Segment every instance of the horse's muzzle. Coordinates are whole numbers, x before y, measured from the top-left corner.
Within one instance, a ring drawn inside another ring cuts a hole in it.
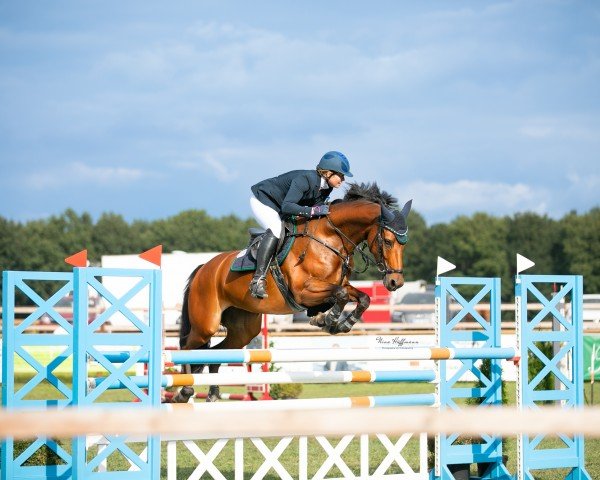
[[[388,291],[392,291],[396,290],[404,285],[404,276],[401,274],[386,274],[384,278],[384,285]]]

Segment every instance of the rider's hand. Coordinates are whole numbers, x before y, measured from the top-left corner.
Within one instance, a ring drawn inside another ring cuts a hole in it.
[[[314,217],[327,215],[329,212],[329,206],[327,205],[318,205],[311,208],[311,216]]]

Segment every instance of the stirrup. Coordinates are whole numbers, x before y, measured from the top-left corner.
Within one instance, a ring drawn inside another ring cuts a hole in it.
[[[266,276],[261,276],[259,277],[255,277],[251,280],[249,288],[251,296],[259,299],[268,298],[268,294],[266,292]]]

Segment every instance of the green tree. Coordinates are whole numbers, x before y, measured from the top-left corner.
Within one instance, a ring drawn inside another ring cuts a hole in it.
[[[561,238],[564,270],[559,273],[584,275],[584,291],[593,293],[600,292],[600,208],[595,208],[583,215],[578,215],[573,212],[567,215],[560,221],[561,227]]]
[[[451,222],[427,226],[422,216],[414,210],[409,217],[409,241],[405,248],[405,276],[407,280],[426,279],[429,283],[435,278],[436,257],[440,255],[458,266],[455,275],[482,276],[498,276],[503,279],[503,300],[512,297],[516,253],[521,253],[537,263],[531,272],[583,275],[585,292],[600,292],[600,208],[595,208],[582,215],[572,212],[558,221],[530,212],[518,213],[511,217],[497,218],[482,213],[459,217]],[[101,255],[136,253],[161,243],[165,252],[180,250],[191,252],[232,250],[244,248],[248,238],[247,228],[256,224],[253,219],[241,219],[234,215],[213,218],[203,210],[188,210],[171,217],[154,221],[135,221],[129,224],[117,213],[104,213],[95,224],[88,213],[78,214],[71,208],[61,214],[44,219],[22,223],[10,221],[0,217],[0,265],[2,269],[38,271],[67,271],[70,267],[64,263],[64,258],[87,247],[91,263],[99,263]],[[363,274],[354,274],[354,279],[378,279],[382,276],[372,264]],[[355,254],[355,273],[365,268],[362,258]]]
[[[19,257],[22,240],[21,229],[21,225],[15,222],[0,217],[0,270],[13,270],[19,266]]]
[[[416,211],[412,211],[408,217],[409,233],[409,240],[404,249],[404,258],[405,280],[410,281],[424,279],[429,282],[433,282],[433,278],[430,274],[430,266],[435,263],[435,258],[431,258],[426,249],[426,241],[428,229],[424,218]]]
[[[546,216],[542,216],[531,212],[518,213],[511,217],[505,217],[508,232],[506,248],[506,259],[509,266],[509,272],[507,276],[502,278],[502,284],[503,300],[508,301],[512,296],[514,288],[513,284],[516,273],[516,254],[518,253],[525,256],[535,262],[535,266],[526,272],[543,274],[562,273],[562,269],[557,267],[557,255],[559,251],[561,242],[561,234],[558,222]]]
[[[446,258],[457,266],[456,273],[468,276],[478,276],[487,277],[498,276],[503,277],[507,275],[509,270],[505,252],[508,230],[505,222],[501,219],[496,218],[484,213],[476,213],[471,217],[461,216],[451,223],[449,227],[450,240],[452,247],[452,256]]]
[[[134,229],[125,221],[121,215],[110,213],[103,213],[94,226],[91,238],[91,246],[89,254],[90,258],[99,263],[101,255],[109,255],[130,254],[134,252],[142,251],[146,247],[135,234]]]
[[[421,250],[422,264],[421,262],[420,278],[424,279],[431,283],[436,275],[437,257],[440,256],[452,262],[454,255],[453,243],[451,227],[447,224],[439,223],[431,226],[425,233]]]

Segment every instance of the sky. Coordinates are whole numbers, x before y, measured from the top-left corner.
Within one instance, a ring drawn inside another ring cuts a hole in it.
[[[326,1],[158,1],[3,0],[0,4],[0,217],[23,222],[60,214],[69,208],[98,217],[105,212],[121,214],[127,221],[166,218],[190,209],[202,209],[214,217],[232,214],[249,219],[250,185],[293,169],[313,169],[326,151],[337,150],[348,156],[356,182],[376,182],[403,203],[408,199],[430,225],[479,212],[500,216],[530,211],[559,218],[573,209],[582,214],[600,204],[600,3],[593,1]]]

